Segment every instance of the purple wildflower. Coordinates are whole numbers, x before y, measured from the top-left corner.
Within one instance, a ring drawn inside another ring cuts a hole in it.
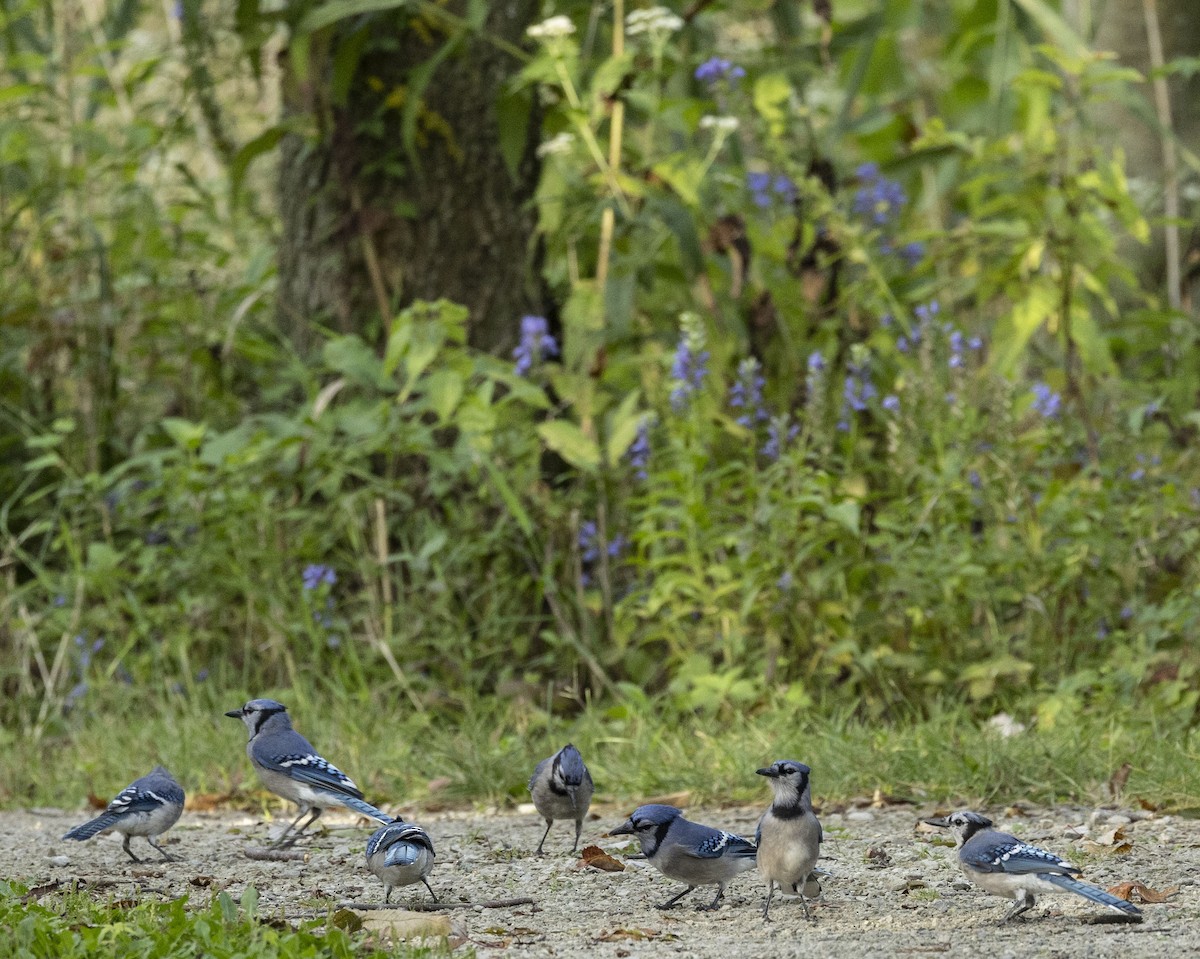
[[[907,201],[907,197],[899,183],[882,176],[876,163],[864,163],[857,168],[856,175],[860,185],[853,198],[853,211],[862,218],[867,219],[876,226],[884,226],[897,217],[900,210]]]
[[[972,336],[967,343],[969,350],[977,351],[983,348],[983,341],[981,337],[977,336]]]
[[[807,368],[810,373],[817,373],[823,371],[826,365],[822,352],[814,350],[809,356],[807,360]]]
[[[843,401],[837,429],[844,432],[849,430],[851,412],[861,412],[867,409],[869,401],[877,395],[877,389],[870,379],[868,358],[864,353],[860,359],[848,361],[847,372],[843,385]]]
[[[547,321],[544,317],[528,315],[523,317],[520,322],[520,340],[512,355],[516,359],[515,373],[520,376],[526,375],[536,363],[545,358],[559,355],[559,347],[553,336],[549,334]]]
[[[741,67],[724,58],[714,56],[701,64],[695,69],[694,76],[696,80],[707,84],[711,87],[724,80],[736,80],[745,77],[745,70]]]
[[[310,564],[304,568],[302,574],[303,590],[310,591],[317,589],[321,584],[332,585],[337,582],[336,574],[332,568],[321,564]]]
[[[785,415],[771,419],[768,428],[768,438],[761,450],[762,455],[771,460],[778,459],[783,449],[799,435],[800,429],[799,424],[789,422],[789,417]]]
[[[902,245],[897,252],[907,268],[914,268],[924,259],[926,252],[925,244],[919,241],[915,241]]]
[[[670,395],[671,407],[679,412],[686,408],[692,395],[701,388],[707,375],[707,365],[710,355],[705,346],[705,337],[699,318],[693,314],[685,314],[681,322],[682,329],[673,361],[671,375],[673,385]]]
[[[1052,419],[1058,417],[1061,407],[1061,397],[1059,393],[1055,392],[1045,383],[1039,382],[1032,387],[1035,398],[1032,408],[1044,419]]]
[[[748,428],[757,422],[765,422],[770,418],[767,410],[764,406],[762,392],[766,382],[760,371],[760,365],[756,359],[748,358],[739,364],[737,378],[731,387],[728,401],[730,407],[742,411],[736,418],[737,424]]]
[[[882,400],[882,408],[890,412],[899,410],[900,405],[899,398],[895,395],[890,394]]]
[[[648,478],[647,467],[651,449],[649,437],[649,417],[643,417],[639,424],[634,440],[626,452],[625,457],[634,470],[634,477],[642,482]]]

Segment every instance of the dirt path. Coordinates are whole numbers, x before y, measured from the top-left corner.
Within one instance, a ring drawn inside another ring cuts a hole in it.
[[[1200,822],[1136,812],[1061,807],[1008,816],[993,811],[1000,826],[1077,862],[1088,880],[1103,887],[1134,879],[1156,889],[1178,885],[1180,891],[1165,904],[1145,905],[1142,925],[1091,925],[1080,919],[1110,912],[1070,895],[1041,899],[1027,921],[995,926],[1008,902],[965,887],[950,850],[913,829],[932,809],[853,810],[822,815],[827,837],[823,866],[832,872],[809,925],[795,902],[776,899],[770,925],[760,919],[764,888],[753,871],[732,883],[724,908],[714,914],[694,910],[712,891],[698,889],[681,907],[664,914],[651,906],[679,889],[642,861],[629,861],[624,872],[609,873],[579,867],[567,851],[573,828],[557,823],[542,860],[530,855],[543,827],[536,814],[409,813],[431,833],[439,855],[430,881],[441,899],[475,902],[530,896],[537,905],[498,909],[459,909],[452,913],[456,928],[481,957],[587,955],[609,959],[650,956],[732,959],[764,955],[818,957],[910,956],[1137,957],[1200,955]],[[248,884],[259,890],[261,912],[289,917],[324,913],[332,902],[382,902],[382,886],[364,868],[363,851],[370,827],[328,814],[332,830],[301,844],[310,854],[308,863],[251,861],[242,850],[259,845],[281,824],[240,813],[186,813],[165,842],[181,862],[132,864],[121,853],[119,837],[107,836],[85,844],[65,843],[57,837],[87,816],[53,810],[0,813],[1,875],[33,884],[50,880],[115,881],[97,895],[174,897],[187,894],[200,903],[222,888],[237,898]],[[636,849],[602,835],[630,811],[603,807],[585,827],[585,838],[622,858]],[[688,810],[692,818],[752,836],[759,809]],[[1069,836],[1066,828],[1081,825],[1098,841],[1119,826],[1132,846],[1123,855]],[[398,890],[392,901],[426,898],[422,886]]]

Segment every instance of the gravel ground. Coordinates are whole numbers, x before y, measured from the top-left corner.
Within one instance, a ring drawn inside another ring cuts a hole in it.
[[[763,886],[753,871],[732,882],[723,909],[709,914],[694,907],[711,899],[712,889],[698,890],[668,913],[652,907],[680,889],[642,861],[627,858],[637,847],[605,832],[627,816],[629,808],[595,807],[583,835],[627,863],[622,873],[583,867],[568,853],[573,826],[558,822],[547,841],[547,857],[531,855],[544,826],[529,806],[514,812],[405,812],[406,817],[427,827],[439,854],[430,882],[443,901],[472,903],[531,896],[535,905],[453,910],[454,943],[473,946],[480,955],[560,956],[577,954],[581,946],[602,959],[666,956],[730,959],[762,956],[945,956],[1150,957],[1200,954],[1200,822],[1137,810],[1067,808],[991,811],[1000,827],[1061,854],[1084,868],[1087,880],[1105,887],[1136,880],[1153,888],[1180,887],[1166,903],[1145,905],[1143,924],[1089,924],[1084,919],[1116,914],[1071,895],[1043,898],[1024,921],[995,925],[1009,903],[967,887],[954,862],[953,851],[916,826],[933,808],[823,810],[826,837],[822,864],[831,874],[807,924],[797,902],[776,898],[770,924],[762,921]],[[88,815],[42,809],[0,814],[0,840],[6,853],[2,874],[33,885],[58,880],[96,884],[97,896],[159,898],[189,895],[199,903],[221,888],[236,898],[248,884],[258,888],[261,912],[290,918],[324,913],[337,902],[382,903],[382,886],[365,869],[363,850],[371,829],[365,821],[325,814],[328,830],[299,844],[309,854],[307,863],[248,860],[244,850],[262,845],[282,823],[238,812],[187,812],[164,841],[180,862],[135,864],[124,858],[117,835],[78,844],[57,838]],[[752,836],[759,809],[688,810],[690,818]],[[420,885],[397,890],[392,900],[422,902],[428,895]],[[1116,827],[1124,831],[1125,851],[1106,844]],[[138,838],[133,849],[154,855]]]

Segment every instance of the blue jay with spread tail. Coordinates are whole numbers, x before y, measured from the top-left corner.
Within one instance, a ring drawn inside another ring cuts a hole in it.
[[[670,805],[652,804],[641,806],[619,827],[611,831],[611,835],[633,835],[639,841],[642,853],[664,876],[685,883],[685,890],[655,907],[668,910],[699,885],[718,885],[717,894],[709,905],[700,908],[710,910],[718,909],[728,882],[743,872],[755,868],[757,851],[754,844],[739,836],[685,819],[679,809]]]
[[[355,783],[335,766],[320,756],[308,741],[293,728],[285,706],[271,699],[253,699],[239,709],[229,711],[224,715],[243,720],[249,732],[247,753],[264,786],[272,792],[299,805],[300,813],[275,843],[275,847],[293,845],[303,831],[317,819],[325,808],[344,807],[385,824],[393,824],[393,818],[367,802]],[[310,818],[297,830],[297,826],[307,813]]]
[[[592,779],[580,753],[573,744],[568,744],[555,754],[539,762],[528,783],[534,805],[546,822],[546,829],[536,851],[537,855],[544,855],[543,845],[555,819],[574,820],[576,825],[575,839],[572,852],[578,847],[583,821],[588,811],[594,788]]]
[[[822,828],[812,808],[810,785],[811,768],[795,760],[780,760],[767,767],[756,770],[757,774],[768,778],[773,794],[773,801],[759,821],[755,839],[758,869],[769,887],[762,915],[764,920],[770,921],[769,910],[776,884],[784,892],[791,892],[799,896],[806,920],[811,918],[805,894],[817,895],[821,890],[814,873],[823,837]]]
[[[958,811],[946,817],[923,820],[929,825],[951,829],[956,838],[960,868],[968,879],[987,892],[1013,899],[1014,904],[999,921],[1004,924],[1034,907],[1036,895],[1069,892],[1133,917],[1141,917],[1141,911],[1130,903],[1075,878],[1082,871],[1050,852],[1027,844],[1010,834],[994,830],[992,821],[974,811]]]
[[[433,868],[435,856],[432,840],[423,828],[399,819],[379,828],[371,837],[366,848],[367,867],[385,884],[385,902],[389,902],[393,887],[408,885],[418,882],[424,883],[434,902],[438,900],[426,878]]]
[[[180,785],[164,767],[159,764],[148,774],[134,781],[115,797],[100,816],[67,832],[62,838],[66,840],[87,840],[96,835],[114,831],[124,834],[122,849],[135,862],[143,862],[129,849],[132,836],[142,836],[167,862],[176,860],[155,841],[155,837],[162,835],[179,819],[184,807],[185,795]]]

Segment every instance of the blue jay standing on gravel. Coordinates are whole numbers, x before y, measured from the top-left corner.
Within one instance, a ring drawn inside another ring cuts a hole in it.
[[[537,855],[544,855],[543,845],[555,819],[574,819],[576,826],[575,841],[572,852],[577,849],[584,819],[588,811],[594,788],[592,779],[579,751],[570,743],[555,754],[539,762],[528,783],[534,805],[546,822],[546,829],[536,851]]]
[[[1014,904],[1001,919],[1001,923],[1010,921],[1033,907],[1036,894],[1070,892],[1133,917],[1142,915],[1140,910],[1130,903],[1075,878],[1082,871],[1050,852],[1024,843],[1012,835],[994,830],[992,821],[974,811],[960,811],[943,818],[923,820],[929,825],[951,829],[957,839],[959,864],[965,876],[987,892],[1013,899]]]
[[[136,780],[117,795],[100,816],[67,832],[62,838],[66,840],[87,840],[98,834],[116,831],[124,835],[122,848],[134,862],[143,862],[130,849],[131,836],[141,836],[168,861],[176,861],[154,839],[167,831],[179,819],[184,807],[185,795],[180,785],[164,767],[159,764],[148,774]]]
[[[728,882],[742,872],[756,868],[756,846],[742,837],[684,819],[679,809],[670,805],[650,804],[637,808],[625,823],[611,831],[611,835],[633,835],[638,839],[643,854],[664,876],[685,883],[687,888],[656,908],[668,909],[698,886],[717,884],[718,890],[713,902],[701,909],[714,910],[718,908]]]
[[[295,831],[287,846],[293,845],[303,831],[317,819],[324,808],[344,807],[385,824],[392,824],[393,818],[365,801],[362,793],[351,779],[317,753],[308,741],[294,730],[284,705],[271,699],[256,699],[248,702],[240,709],[228,711],[224,715],[243,720],[249,732],[247,753],[263,784],[269,791],[300,805],[300,813],[275,843],[276,847],[284,846],[288,835]],[[296,826],[307,813],[311,816],[298,830]]]
[[[756,770],[757,774],[768,778],[773,792],[773,802],[760,819],[755,836],[758,870],[769,886],[762,918],[769,922],[769,909],[776,885],[799,896],[806,920],[811,918],[804,892],[819,894],[820,888],[813,873],[818,858],[823,835],[821,826],[812,808],[810,786],[810,767],[794,760],[780,760],[767,767]]]
[[[366,848],[366,858],[369,869],[385,884],[385,902],[389,902],[393,887],[413,884],[419,881],[425,885],[434,902],[438,901],[426,878],[433,868],[435,855],[431,837],[419,826],[398,819],[379,828],[371,837]]]

